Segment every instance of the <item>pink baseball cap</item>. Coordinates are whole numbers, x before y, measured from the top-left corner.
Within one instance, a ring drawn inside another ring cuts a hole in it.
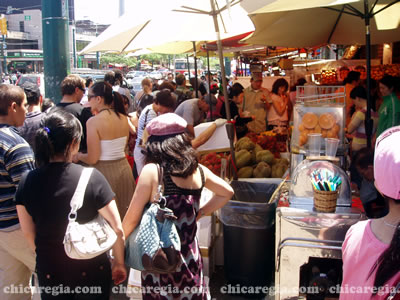
[[[156,117],[147,124],[146,129],[150,137],[151,136],[160,136],[178,134],[185,132],[186,127],[187,123],[183,118],[178,115],[174,113],[167,113]]]
[[[400,126],[396,126],[388,129],[379,136],[376,142],[374,160],[374,171],[375,185],[380,192],[386,196],[391,198],[400,200],[400,130]]]

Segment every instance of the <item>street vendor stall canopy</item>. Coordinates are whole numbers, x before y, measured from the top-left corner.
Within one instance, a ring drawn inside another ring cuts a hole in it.
[[[369,31],[371,39],[371,44],[377,44],[400,41],[400,0],[372,0],[366,1],[370,11],[365,14],[365,1],[343,0],[323,0],[305,1],[287,0],[265,1],[256,1],[244,0],[241,4],[249,13],[256,29],[251,37],[244,39],[245,43],[304,48],[328,43],[345,45],[366,44],[365,31],[365,18],[370,19]]]
[[[400,41],[400,0],[370,0],[354,1],[338,0],[334,1],[330,0],[297,1],[293,0],[259,0],[255,1],[245,0],[241,4],[249,12],[256,27],[254,34],[244,42],[276,46],[299,47],[306,47],[329,43],[346,45],[361,44],[366,44],[367,78],[367,108],[365,124],[367,136],[367,146],[371,147],[372,124],[371,119],[370,79],[371,69],[370,63],[371,53],[370,45],[396,41]]]

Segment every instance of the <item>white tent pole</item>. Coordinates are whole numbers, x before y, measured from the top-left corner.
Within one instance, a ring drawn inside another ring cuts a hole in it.
[[[218,23],[214,0],[210,0],[212,11],[212,13],[215,29],[217,36],[218,54],[220,63],[222,80],[223,90],[227,120],[229,121],[231,120],[231,116],[227,91],[227,86],[223,55],[222,46]],[[234,179],[237,179],[237,173],[235,169],[236,165],[235,155],[233,142],[234,136],[234,127],[233,123],[228,122],[226,125],[227,132],[230,143],[231,156],[234,164],[233,171]]]

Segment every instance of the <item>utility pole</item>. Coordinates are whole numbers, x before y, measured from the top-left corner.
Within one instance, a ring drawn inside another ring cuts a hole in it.
[[[76,70],[77,66],[77,60],[76,43],[76,28],[73,28],[72,31],[73,39],[72,37],[73,45],[73,65]]]
[[[60,85],[63,79],[70,73],[69,42],[68,4],[67,0],[61,0],[57,1],[51,0],[42,0],[42,18],[43,40],[44,71],[46,96],[56,103],[59,103],[61,99]]]
[[[0,45],[1,49],[1,54],[3,58],[2,72],[6,74],[8,73],[7,70],[7,62],[6,58],[7,56],[5,51],[6,47],[6,43],[7,27],[7,20],[4,14],[1,14],[0,19],[0,31],[2,39],[2,44]]]

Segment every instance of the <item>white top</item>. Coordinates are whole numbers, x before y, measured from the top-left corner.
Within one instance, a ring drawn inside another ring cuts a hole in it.
[[[275,108],[271,103],[271,106],[267,113],[268,126],[269,125],[279,125],[282,123],[287,123],[288,121],[288,115],[287,106],[286,108],[282,116],[281,116],[276,112]],[[277,101],[283,101],[280,96],[279,96],[275,94],[271,93],[271,99]]]
[[[101,154],[99,160],[105,161],[114,160],[120,159],[125,157],[125,147],[127,142],[127,138],[128,137],[125,136],[111,140],[100,140]]]

